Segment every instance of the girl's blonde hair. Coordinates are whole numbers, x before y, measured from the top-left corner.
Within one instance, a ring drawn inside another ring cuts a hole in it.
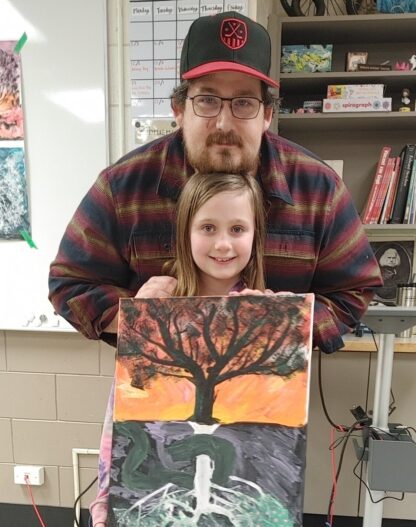
[[[165,264],[164,271],[168,274],[177,278],[178,282],[173,296],[198,296],[199,289],[198,269],[192,257],[190,238],[190,230],[193,218],[199,209],[210,199],[221,192],[244,191],[248,192],[254,216],[254,222],[255,230],[251,257],[247,265],[241,274],[241,278],[247,288],[265,290],[264,266],[263,260],[265,233],[265,212],[262,191],[254,177],[248,175],[221,173],[204,174],[196,173],[189,178],[182,191],[177,204],[176,233],[176,256],[174,260]]]

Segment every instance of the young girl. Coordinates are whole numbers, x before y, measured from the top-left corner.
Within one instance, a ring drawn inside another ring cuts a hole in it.
[[[252,176],[217,173],[213,174],[194,174],[184,186],[177,205],[176,238],[176,259],[165,264],[164,270],[169,276],[154,276],[144,284],[136,294],[136,298],[171,296],[224,296],[230,293],[263,294],[265,288],[264,281],[263,256],[265,233],[265,215],[261,188]],[[98,496],[90,507],[94,527],[106,526],[110,474],[114,395],[114,384],[109,399],[106,413],[100,448]]]

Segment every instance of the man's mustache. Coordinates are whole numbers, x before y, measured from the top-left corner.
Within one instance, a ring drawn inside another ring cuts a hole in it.
[[[231,131],[226,133],[218,132],[213,133],[208,136],[206,142],[206,146],[211,146],[216,144],[219,145],[233,145],[237,146],[242,147],[243,145],[241,138],[233,131]]]

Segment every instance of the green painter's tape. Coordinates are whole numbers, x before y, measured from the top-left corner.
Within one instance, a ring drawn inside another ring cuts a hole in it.
[[[16,44],[15,48],[14,49],[14,53],[18,54],[19,53],[26,42],[27,40],[27,34],[24,32],[19,40]]]
[[[37,247],[27,230],[24,229],[20,231],[20,233],[22,237],[28,244],[31,248],[37,249]]]

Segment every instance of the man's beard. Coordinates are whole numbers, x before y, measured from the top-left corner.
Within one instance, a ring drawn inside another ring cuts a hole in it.
[[[243,150],[243,143],[240,137],[232,131],[226,133],[216,132],[208,136],[204,148],[192,153],[188,148],[185,140],[185,151],[189,162],[194,169],[201,173],[206,173],[221,172],[239,174],[256,172],[259,164],[259,153],[253,156]],[[234,145],[241,150],[241,155],[240,159],[235,159],[227,147],[229,145]],[[214,156],[211,152],[209,147],[213,145],[225,145],[219,154]]]

